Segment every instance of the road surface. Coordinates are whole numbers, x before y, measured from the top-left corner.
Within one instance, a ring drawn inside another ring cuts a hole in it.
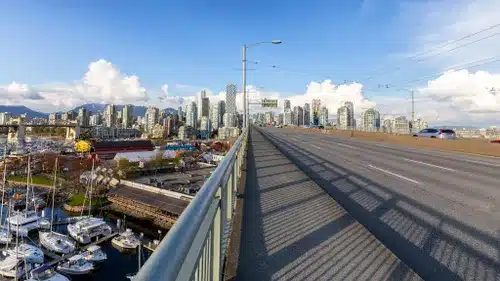
[[[288,129],[258,128],[265,136],[348,211],[356,219],[372,232],[378,239],[425,280],[500,280],[500,159],[417,148],[413,148],[373,142],[346,139],[325,134],[293,131]]]

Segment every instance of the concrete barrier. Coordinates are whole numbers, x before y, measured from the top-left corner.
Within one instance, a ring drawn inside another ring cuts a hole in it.
[[[297,128],[290,128],[291,130],[295,130],[319,133],[332,135],[355,139],[366,140],[411,146],[423,147],[444,150],[454,151],[473,154],[500,157],[500,145],[497,143],[481,139],[467,139],[445,140],[426,138],[419,138],[408,135],[399,135],[386,133],[376,132],[351,131],[337,130],[327,130],[327,131],[319,129]]]

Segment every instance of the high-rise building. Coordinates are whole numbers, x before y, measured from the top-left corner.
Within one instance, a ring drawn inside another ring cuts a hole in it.
[[[201,100],[201,117],[205,117],[209,118],[210,116],[209,114],[210,102],[208,97],[203,97]]]
[[[312,110],[310,115],[311,119],[310,125],[319,125],[319,120],[321,104],[321,100],[319,99],[313,99],[312,104]]]
[[[167,138],[173,135],[175,130],[175,126],[174,125],[175,122],[174,117],[170,116],[167,116],[163,121],[163,126],[165,131],[164,133],[164,137]]]
[[[289,125],[293,124],[293,113],[291,108],[291,104],[290,100],[285,99],[284,102],[283,110],[284,116],[284,120],[283,124],[285,125]]]
[[[367,131],[377,131],[380,127],[380,114],[376,109],[372,108],[370,108],[364,112],[363,117],[364,130]]]
[[[232,84],[228,84],[226,88],[226,112],[235,114],[237,110],[236,105],[236,85]]]
[[[150,133],[151,133],[155,125],[158,124],[159,120],[159,109],[156,107],[152,106],[148,106],[148,107],[145,114],[145,127],[147,132]]]
[[[89,113],[86,108],[83,108],[83,107],[78,110],[77,122],[79,126],[88,126],[89,118]]]
[[[303,124],[303,108],[300,106],[295,106],[293,110],[293,118],[294,125],[298,126],[302,126]]]
[[[228,112],[226,112],[223,117],[223,121],[224,127],[236,127],[237,123],[237,119],[236,114]]]
[[[265,115],[265,124],[268,124],[269,125],[273,123],[274,119],[274,113],[270,111],[271,112],[266,112]]]
[[[353,127],[355,122],[354,113],[354,104],[352,102],[348,101],[346,101],[345,103],[344,101],[344,106],[346,106],[349,110],[350,117],[349,126]]]
[[[329,115],[328,110],[326,107],[322,107],[320,113],[319,117],[319,121],[318,125],[325,127],[327,126],[328,122]]]
[[[116,108],[114,104],[108,104],[105,109],[104,118],[106,127],[114,127],[116,124]]]
[[[290,110],[291,108],[291,104],[290,100],[286,99],[284,101],[284,108],[283,106],[284,113],[287,109]]]
[[[1,112],[0,115],[0,125],[5,125],[9,122],[10,116],[9,112]]]
[[[100,126],[102,123],[102,119],[100,114],[98,113],[94,113],[96,114],[91,115],[89,119],[89,125],[92,126]]]
[[[346,130],[352,128],[353,124],[351,122],[352,119],[351,112],[350,108],[348,106],[344,105],[339,108],[337,112],[337,129]]]
[[[223,118],[220,118],[219,109],[218,104],[215,104],[211,106],[210,119],[212,124],[212,128],[215,130],[217,130],[221,124],[218,122]]]
[[[130,128],[132,127],[133,119],[133,106],[131,105],[125,105],[123,109],[122,110],[122,128]]]
[[[185,125],[191,127],[195,129],[197,128],[197,119],[198,121],[197,114],[197,107],[195,102],[191,102],[187,104],[186,109],[186,120]]]
[[[401,116],[394,119],[391,125],[392,129],[391,133],[402,134],[409,134],[410,132],[410,121],[406,119],[406,117],[405,116]]]
[[[54,125],[56,124],[57,116],[58,118],[57,113],[51,113],[50,115],[49,113],[48,124],[50,125]]]
[[[310,125],[310,122],[311,108],[309,103],[305,103],[303,110],[304,114],[303,115],[303,125],[308,126]]]
[[[209,139],[211,135],[212,129],[212,125],[211,121],[208,117],[204,116],[201,118],[200,127],[200,134],[202,139]]]
[[[178,111],[178,113],[177,111],[179,117],[179,121],[184,121],[184,114],[182,106],[179,106]]]

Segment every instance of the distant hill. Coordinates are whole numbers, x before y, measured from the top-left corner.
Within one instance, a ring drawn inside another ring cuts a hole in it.
[[[0,105],[0,112],[8,112],[13,116],[18,116],[25,113],[30,117],[33,118],[41,118],[48,117],[48,114],[32,110],[25,106],[8,106]]]
[[[13,116],[18,116],[22,114],[26,113],[28,117],[35,118],[47,118],[50,113],[44,113],[32,110],[25,106],[8,106],[0,105],[0,112],[9,112]],[[86,104],[76,107],[71,111],[77,112],[81,108],[85,108],[89,111],[94,112],[103,112],[107,104],[91,103],[92,104]],[[140,116],[144,116],[147,109],[147,106],[134,106],[133,115],[135,117]],[[177,110],[170,108],[161,109],[168,114],[173,114],[177,113]],[[116,110],[122,110],[125,105],[116,105]]]

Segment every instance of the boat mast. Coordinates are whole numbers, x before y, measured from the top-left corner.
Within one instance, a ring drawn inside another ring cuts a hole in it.
[[[12,206],[12,204],[11,200],[9,200],[7,214],[9,218],[10,218]],[[5,250],[6,250],[10,247],[9,246],[10,239],[7,239]],[[11,230],[11,228],[10,223],[7,223],[7,228],[9,234]]]
[[[91,207],[92,202],[91,197],[92,199],[93,183],[93,179],[95,163],[95,159],[92,159],[92,163],[91,176],[90,183],[89,200],[89,210],[88,215],[90,218],[91,214]]]
[[[55,161],[54,173],[53,186],[52,204],[51,219],[50,230],[52,233],[53,229],[54,211],[55,211],[54,207],[55,203],[56,183],[57,178],[58,160],[58,158],[56,158]]]
[[[141,251],[142,253],[141,249],[141,245],[139,242],[138,251],[138,272],[140,271],[141,265]]]
[[[25,216],[26,218],[27,216],[29,205],[29,196],[30,178],[30,165],[31,157],[32,156],[28,155],[28,161],[27,166],[28,164],[27,171],[27,184],[26,199]]]
[[[3,218],[3,209],[5,192],[6,180],[7,169],[6,154],[7,147],[5,145],[4,152],[4,168],[3,177],[2,194],[0,212],[0,226],[2,226],[4,225]]]

